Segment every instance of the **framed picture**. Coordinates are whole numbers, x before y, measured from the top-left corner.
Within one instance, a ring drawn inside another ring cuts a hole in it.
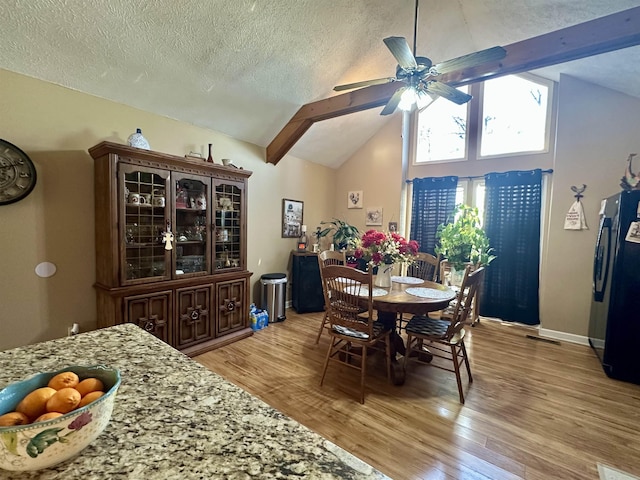
[[[359,209],[363,208],[362,204],[363,200],[363,191],[348,191],[348,209]]]
[[[388,224],[388,228],[389,232],[394,233],[396,233],[398,228],[398,226],[397,222],[389,222]]]
[[[289,199],[283,199],[282,222],[282,238],[298,238],[301,234],[301,227],[303,223],[303,202]]]
[[[383,217],[383,211],[382,207],[368,207],[366,210],[366,218],[365,225],[370,226],[381,226]]]

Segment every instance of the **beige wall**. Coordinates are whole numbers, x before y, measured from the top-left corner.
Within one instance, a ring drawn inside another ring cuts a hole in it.
[[[591,296],[593,256],[598,226],[601,199],[621,191],[620,181],[625,169],[627,156],[631,153],[640,152],[640,140],[637,132],[640,121],[640,100],[563,75],[560,82],[559,95],[558,138],[556,150],[549,217],[548,249],[542,263],[541,302],[542,328],[581,335],[587,335]],[[571,185],[588,185],[582,200],[589,231],[568,231],[563,229],[564,218],[574,199]],[[636,162],[635,169],[640,170],[640,162]]]
[[[372,228],[387,230],[389,221],[399,222],[400,206],[399,202],[401,187],[401,150],[402,146],[401,131],[401,115],[396,115],[371,139],[339,169],[336,181],[336,195],[335,216],[355,226],[362,232]],[[365,226],[365,212],[368,207],[383,207],[383,223],[382,227]],[[347,203],[348,191],[363,191],[363,209],[347,209]]]
[[[295,246],[295,239],[282,239],[280,230],[282,197],[305,201],[304,221],[311,226],[333,216],[336,171],[288,156],[276,166],[265,163],[263,148],[231,138],[220,133],[196,127],[0,69],[0,110],[0,128],[2,138],[18,146],[31,157],[37,167],[38,181],[33,192],[20,202],[0,207],[0,350],[66,335],[68,326],[75,322],[84,330],[95,328],[94,259],[93,162],[86,149],[104,140],[125,143],[129,134],[139,126],[154,150],[179,155],[194,151],[205,153],[208,143],[214,143],[214,159],[232,158],[236,164],[254,172],[249,181],[248,267],[253,273],[253,300],[258,301],[259,289],[254,287],[264,272],[287,272],[289,253]],[[43,260],[55,263],[58,269],[56,275],[47,279],[35,276],[34,267]]]

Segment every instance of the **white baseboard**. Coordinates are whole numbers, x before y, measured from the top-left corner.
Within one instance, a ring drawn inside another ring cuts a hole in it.
[[[482,316],[481,319],[495,321],[508,325],[517,325],[522,327],[529,328],[533,331],[537,331],[539,337],[579,344],[589,346],[588,337],[569,333],[541,328],[540,326],[531,326],[518,323],[505,322],[497,318],[487,317]]]
[[[589,346],[588,337],[580,335],[572,334],[564,332],[551,330],[542,328],[539,328],[539,335],[544,338],[547,338],[579,344]]]

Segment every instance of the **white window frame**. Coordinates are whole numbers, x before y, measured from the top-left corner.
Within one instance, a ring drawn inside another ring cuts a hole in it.
[[[551,132],[554,92],[555,81],[551,80],[527,73],[512,74],[512,76],[520,77],[532,82],[542,85],[548,88],[544,140],[544,146],[542,150],[530,150],[488,155],[481,155],[483,120],[484,114],[483,110],[484,104],[484,89],[485,83],[481,82],[479,85],[478,109],[476,137],[476,155],[477,159],[490,159],[508,157],[513,157],[527,155],[536,155],[549,153]]]
[[[427,109],[434,102],[430,102],[426,107],[416,111],[413,115],[414,119],[412,127],[413,132],[412,165],[415,166],[421,166],[466,161],[470,159],[470,139],[472,135],[470,132],[470,126],[472,122],[472,117],[473,113],[471,105],[473,99],[466,103],[466,117],[465,148],[464,156],[458,158],[426,161],[418,161],[418,144],[419,118],[420,114]],[[468,93],[472,94],[474,85],[468,85]],[[440,97],[439,101],[450,101],[441,97]]]
[[[483,105],[484,82],[469,85],[469,92],[473,97],[467,104],[467,122],[465,144],[465,158],[417,162],[417,149],[419,121],[419,111],[413,112],[412,126],[411,165],[415,167],[423,167],[429,165],[456,163],[489,159],[530,155],[544,155],[549,153],[551,141],[551,129],[553,125],[553,113],[556,82],[528,73],[513,74],[548,87],[548,96],[546,118],[544,146],[543,150],[517,152],[483,156],[480,155],[482,131],[481,127],[483,115],[482,109]]]

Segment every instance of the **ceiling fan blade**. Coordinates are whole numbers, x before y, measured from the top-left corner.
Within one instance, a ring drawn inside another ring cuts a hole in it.
[[[402,94],[410,87],[404,86],[396,90],[396,91],[387,103],[379,115],[388,115],[393,113],[396,109],[401,100]]]
[[[386,77],[382,78],[364,81],[347,84],[339,85],[333,88],[334,91],[341,91],[353,89],[371,85],[375,85],[382,84],[390,82],[395,81],[395,77]]]
[[[416,60],[405,38],[403,37],[388,37],[383,40],[386,45],[393,55],[401,68],[408,71],[415,71],[418,67]]]
[[[450,73],[448,72],[459,70],[494,61],[503,59],[506,55],[506,50],[503,48],[498,46],[465,55],[436,64],[433,68],[439,74]]]
[[[429,81],[427,87],[427,91],[441,96],[459,105],[461,105],[469,101],[472,97],[472,96],[458,90],[444,83],[436,81]]]

